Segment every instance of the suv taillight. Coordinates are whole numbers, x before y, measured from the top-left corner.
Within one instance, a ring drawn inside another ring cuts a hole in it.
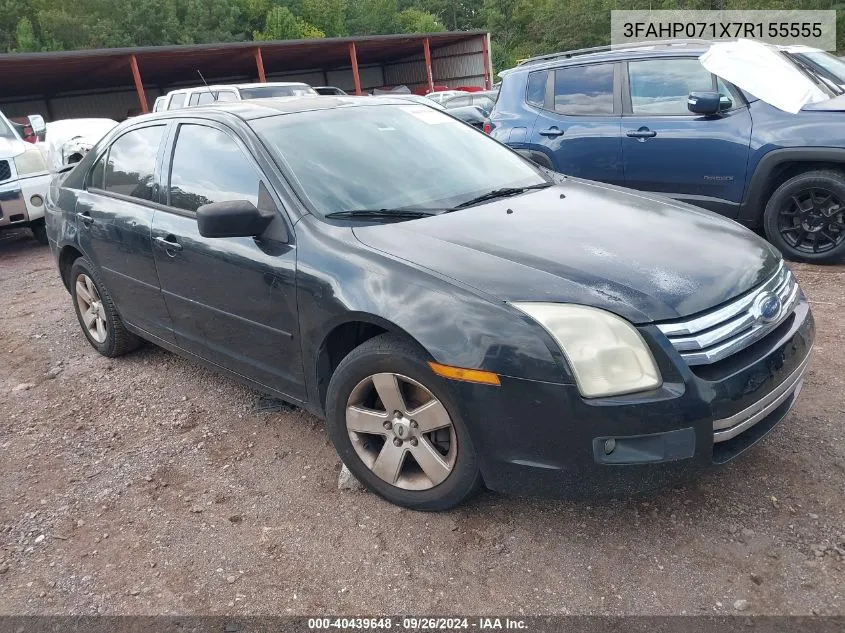
[[[489,120],[488,120],[483,123],[483,129],[484,133],[489,134],[490,134],[491,130],[492,130],[492,126]]]

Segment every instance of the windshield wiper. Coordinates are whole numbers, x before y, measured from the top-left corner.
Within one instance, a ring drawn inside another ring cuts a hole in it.
[[[470,199],[451,208],[445,212],[449,212],[465,208],[488,201],[501,198],[509,197],[523,193],[532,190],[544,189],[552,186],[554,183],[545,182],[534,185],[522,187],[512,187],[496,189]]]
[[[362,209],[339,211],[326,214],[325,217],[331,219],[393,219],[402,220],[426,217],[434,215],[433,211],[410,209],[392,209],[384,208],[382,209]]]

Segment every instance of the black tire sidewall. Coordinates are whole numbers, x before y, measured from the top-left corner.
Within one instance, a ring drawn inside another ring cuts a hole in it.
[[[835,195],[841,200],[845,202],[845,175],[836,172],[822,171],[815,171],[798,175],[788,180],[775,190],[768,201],[764,213],[764,231],[769,242],[779,249],[787,259],[812,263],[833,263],[845,260],[845,240],[831,250],[817,254],[807,253],[796,250],[785,241],[778,228],[779,211],[787,199],[800,191],[810,188],[829,191]]]
[[[94,272],[92,267],[86,259],[80,257],[73,262],[70,275],[70,289],[75,312],[81,329],[89,343],[101,354],[105,356],[115,356],[116,332],[120,325],[118,316],[110,296],[98,277]],[[76,283],[80,274],[84,274],[91,278],[96,287],[103,305],[108,326],[106,339],[103,343],[99,343],[93,339],[84,324],[76,294]]]
[[[39,244],[44,245],[48,245],[49,241],[46,230],[46,225],[44,219],[39,219],[30,223],[29,225],[34,237]]]
[[[443,510],[456,506],[473,494],[481,484],[477,455],[466,426],[462,420],[455,396],[442,379],[433,374],[422,353],[401,342],[396,345],[370,344],[377,339],[372,339],[348,355],[340,364],[332,377],[328,390],[326,403],[326,423],[330,437],[340,457],[357,479],[373,491],[392,503],[417,510]],[[360,382],[371,375],[382,372],[402,374],[422,384],[437,397],[449,413],[455,429],[458,445],[458,453],[453,471],[444,482],[430,489],[422,491],[405,490],[389,484],[378,477],[363,463],[353,447],[346,428],[345,411],[349,395]],[[380,343],[394,343],[390,339]]]

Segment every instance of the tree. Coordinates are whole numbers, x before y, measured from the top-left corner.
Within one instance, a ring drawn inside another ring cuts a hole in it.
[[[406,33],[427,33],[443,31],[444,27],[440,24],[435,16],[428,12],[413,8],[409,8],[400,12],[397,17],[397,23],[401,32]]]
[[[279,6],[274,6],[268,12],[266,16],[264,30],[253,33],[253,39],[259,41],[290,39],[317,38],[325,37],[324,33],[316,27],[298,18],[287,7]]]
[[[34,52],[40,49],[31,21],[26,17],[22,17],[18,22],[15,30],[17,46],[14,52]]]

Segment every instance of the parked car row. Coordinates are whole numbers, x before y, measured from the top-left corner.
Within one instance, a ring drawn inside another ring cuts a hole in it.
[[[556,495],[625,494],[682,480],[730,461],[766,435],[796,403],[810,359],[815,330],[809,304],[775,248],[736,222],[668,198],[557,174],[435,108],[398,97],[305,96],[163,111],[125,121],[109,132],[74,168],[54,179],[47,201],[47,232],[56,263],[85,337],[99,353],[111,357],[128,353],[146,339],[325,417],[329,436],[344,463],[365,486],[394,503],[421,510],[439,510],[459,504],[484,485],[495,490]],[[620,128],[622,108],[677,109],[674,96],[647,83],[622,100],[625,57],[610,58],[610,71],[587,64],[573,80],[561,59],[528,64],[505,77],[501,100],[523,124],[508,127],[507,143],[528,138],[553,126],[587,157],[595,112],[578,122],[572,109],[604,108],[605,126]],[[746,97],[722,111],[714,79],[705,72],[710,90],[696,98],[712,122],[753,116]],[[694,169],[695,151],[688,149],[668,171]],[[685,68],[659,58],[686,91]],[[557,145],[537,143],[535,150],[557,161]],[[495,132],[502,135],[506,120],[498,104],[494,110]],[[593,161],[610,170],[616,155]]]

